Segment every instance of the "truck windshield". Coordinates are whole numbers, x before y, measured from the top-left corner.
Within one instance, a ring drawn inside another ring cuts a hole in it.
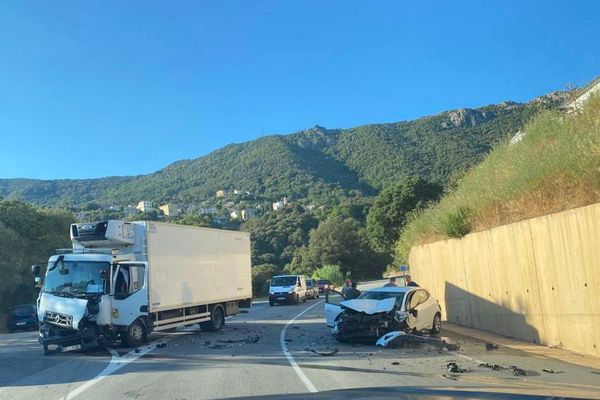
[[[104,288],[104,280],[101,276],[100,271],[104,269],[108,271],[110,267],[109,262],[70,261],[59,261],[55,267],[54,262],[50,262],[48,266],[48,271],[45,278],[43,292],[65,296],[74,295],[102,293]]]
[[[273,277],[271,282],[271,286],[290,286],[295,285],[297,281],[297,277],[293,276],[285,276],[283,277]]]

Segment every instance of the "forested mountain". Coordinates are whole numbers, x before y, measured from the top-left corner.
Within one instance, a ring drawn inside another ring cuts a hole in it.
[[[417,176],[444,185],[453,173],[464,170],[480,161],[495,144],[515,133],[541,108],[552,108],[561,103],[561,96],[545,96],[524,104],[509,102],[474,109],[461,109],[415,120],[393,123],[367,125],[349,129],[327,129],[319,126],[289,135],[266,136],[246,143],[228,145],[200,158],[176,162],[152,174],[129,177],[109,177],[97,179],[59,180],[0,179],[0,195],[6,199],[18,199],[43,206],[58,205],[76,206],[93,201],[99,205],[131,204],[143,199],[159,202],[173,200],[188,204],[213,196],[218,189],[240,189],[266,199],[277,199],[286,195],[289,199],[322,204],[336,203],[340,198],[376,194],[379,190],[403,177]]]

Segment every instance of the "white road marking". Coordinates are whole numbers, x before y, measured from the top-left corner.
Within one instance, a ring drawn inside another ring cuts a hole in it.
[[[154,344],[159,341],[155,341],[140,348],[138,353],[133,350],[123,356],[119,356],[118,352],[111,348],[108,349],[112,356],[109,364],[98,375],[79,386],[75,389],[69,392],[64,396],[59,399],[62,400],[70,400],[77,396],[110,375],[132,362],[155,349]],[[162,342],[165,343],[169,341],[163,339]]]
[[[324,299],[318,302],[307,308],[292,319],[288,321],[282,330],[280,336],[280,343],[283,354],[285,355],[288,361],[306,388],[310,392],[319,392],[314,385],[304,373],[295,361],[293,357],[289,351],[285,342],[285,336],[287,329],[296,319],[300,317],[311,309],[320,304],[324,302]]]

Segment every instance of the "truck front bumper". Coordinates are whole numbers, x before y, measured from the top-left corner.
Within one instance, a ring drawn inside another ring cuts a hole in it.
[[[56,350],[57,351],[82,350],[97,347],[99,345],[96,333],[95,331],[90,329],[78,330],[60,327],[47,323],[43,323],[40,325],[39,336],[39,342],[44,347],[44,351]],[[50,347],[55,347],[55,349],[50,349]]]

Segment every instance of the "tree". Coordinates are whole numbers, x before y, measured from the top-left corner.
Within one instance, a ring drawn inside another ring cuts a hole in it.
[[[316,267],[326,265],[339,265],[342,271],[356,279],[377,276],[384,270],[388,258],[372,251],[366,238],[357,221],[352,219],[330,218],[320,224],[316,230],[311,231],[307,257],[307,261],[301,260],[304,266],[312,267],[313,272]]]
[[[367,233],[373,249],[379,252],[389,254],[393,253],[393,247],[406,223],[407,215],[415,210],[424,208],[429,203],[438,199],[442,193],[442,187],[437,184],[428,182],[420,178],[404,179],[397,184],[384,189],[376,199],[367,216]]]
[[[252,279],[252,287],[254,296],[266,295],[269,287],[269,281],[273,276],[277,274],[278,270],[277,266],[270,264],[264,264],[253,267],[251,271]]]
[[[328,280],[336,286],[342,286],[344,279],[344,274],[341,269],[339,265],[326,265],[322,267],[317,269],[316,269],[312,275],[313,279],[321,279]]]

